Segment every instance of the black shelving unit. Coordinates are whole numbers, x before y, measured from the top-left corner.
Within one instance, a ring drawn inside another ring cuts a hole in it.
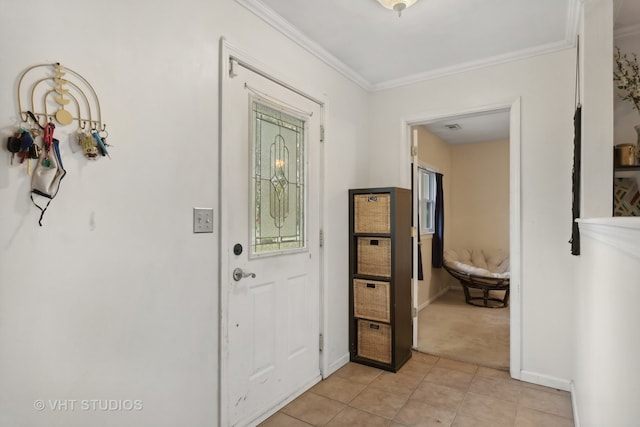
[[[349,319],[350,357],[351,361],[395,372],[410,359],[412,344],[411,291],[412,254],[411,217],[411,190],[393,187],[349,190],[349,287],[350,308]]]

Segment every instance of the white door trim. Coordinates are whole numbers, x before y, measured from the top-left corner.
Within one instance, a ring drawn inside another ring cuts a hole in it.
[[[399,148],[408,155],[401,156],[401,171],[408,171],[410,164],[411,158],[410,148],[412,144],[411,126],[423,124],[445,118],[476,113],[488,112],[498,110],[510,110],[510,191],[510,265],[511,269],[510,288],[510,370],[511,378],[521,379],[522,359],[522,275],[521,206],[521,99],[518,97],[510,102],[493,104],[467,109],[433,113],[427,113],[402,120],[401,129],[401,140],[405,143]]]
[[[419,207],[417,203],[419,198],[418,183],[418,132],[415,128],[410,136],[411,140],[412,181],[410,189],[413,188],[412,199],[412,222],[415,232],[412,238],[412,316],[413,332],[412,341],[414,350],[418,347],[419,325],[418,319],[419,307],[419,297],[418,293],[419,287],[418,270],[419,272],[418,261],[418,251],[420,250],[418,244],[420,230],[418,226],[418,215]]]
[[[223,184],[223,177],[228,175],[229,168],[233,166],[224,163],[224,142],[228,136],[228,127],[224,125],[224,116],[228,109],[228,97],[225,96],[229,89],[228,85],[230,68],[230,60],[234,58],[242,62],[242,66],[319,104],[321,113],[320,122],[324,127],[325,105],[324,97],[314,96],[311,91],[298,89],[299,85],[294,86],[278,73],[256,59],[230,44],[225,38],[221,36],[219,46],[219,92],[218,96],[219,104],[218,114],[219,172],[219,219],[218,223],[219,245],[219,339],[219,382],[218,386],[219,402],[219,424],[225,426],[229,421],[227,391],[227,386],[229,382],[228,373],[228,302],[226,298],[229,290],[229,279],[231,275],[229,269],[228,248],[230,243],[224,227],[229,223],[230,213],[228,209],[229,191]],[[319,312],[320,316],[319,323],[320,331],[327,343],[327,334],[325,310],[328,305],[326,301],[327,294],[324,288],[324,254],[322,246],[319,250],[320,257],[318,273],[319,289]],[[326,204],[324,198],[324,167],[323,163],[324,143],[321,143],[319,149],[320,153],[319,212],[319,228],[324,231],[324,211]],[[324,377],[327,364],[327,353],[326,348],[320,355],[320,374]]]

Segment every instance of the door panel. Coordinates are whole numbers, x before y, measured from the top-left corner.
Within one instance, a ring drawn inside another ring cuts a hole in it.
[[[246,276],[237,281],[230,275],[227,279],[227,316],[226,359],[228,389],[226,398],[229,425],[251,425],[262,415],[303,391],[304,387],[320,379],[319,360],[320,274],[319,255],[319,170],[320,106],[313,102],[245,68],[237,67],[236,76],[229,79],[227,96],[229,100],[223,126],[228,127],[222,142],[222,160],[227,166],[221,180],[223,191],[227,196],[228,224],[222,224],[223,242],[229,242],[226,248],[227,272],[241,268]],[[232,248],[239,243],[245,249],[237,256]]]

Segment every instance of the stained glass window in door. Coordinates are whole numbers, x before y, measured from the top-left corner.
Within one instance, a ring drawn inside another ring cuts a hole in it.
[[[305,227],[305,202],[306,198],[305,175],[305,121],[271,106],[252,99],[251,105],[252,125],[251,137],[253,146],[252,173],[251,222],[252,236],[251,255],[267,255],[306,248]]]

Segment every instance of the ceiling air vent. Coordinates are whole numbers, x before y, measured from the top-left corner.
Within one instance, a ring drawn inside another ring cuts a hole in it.
[[[462,128],[459,124],[455,123],[451,124],[446,124],[443,126],[449,130],[461,130]]]

